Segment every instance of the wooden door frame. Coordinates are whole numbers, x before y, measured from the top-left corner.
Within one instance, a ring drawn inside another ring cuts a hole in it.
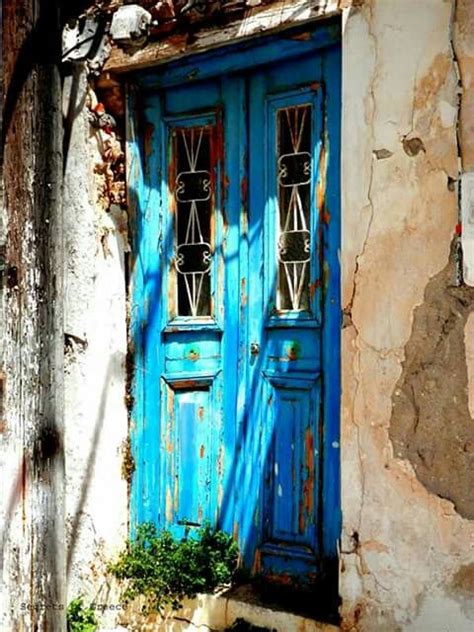
[[[265,65],[279,58],[291,59],[315,53],[323,55],[324,77],[329,102],[324,117],[326,139],[331,139],[326,145],[327,174],[325,204],[322,222],[323,260],[322,269],[323,310],[326,322],[322,333],[322,395],[324,402],[321,468],[323,472],[321,494],[327,501],[322,504],[320,545],[324,566],[334,569],[338,559],[338,545],[341,527],[340,470],[340,404],[341,390],[340,367],[341,300],[339,255],[341,226],[340,175],[341,80],[341,34],[339,20],[316,24],[310,32],[307,25],[274,35],[268,35],[238,44],[230,45],[181,60],[172,60],[156,69],[148,70],[129,77],[127,88],[127,179],[129,190],[132,243],[131,278],[130,350],[134,371],[131,380],[132,409],[131,416],[131,447],[135,463],[139,464],[141,428],[143,417],[144,364],[142,351],[147,319],[146,306],[143,302],[143,281],[140,277],[140,253],[136,246],[142,239],[136,199],[143,167],[142,156],[151,150],[146,144],[146,131],[141,125],[139,102],[141,94],[154,92],[174,86],[189,85],[194,82]],[[141,479],[142,473],[138,464],[133,475],[130,497],[130,518],[132,535],[136,525],[136,509],[140,500]]]

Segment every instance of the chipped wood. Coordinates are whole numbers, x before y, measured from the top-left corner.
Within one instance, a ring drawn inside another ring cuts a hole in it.
[[[274,33],[292,26],[302,25],[320,18],[333,16],[339,14],[338,2],[334,0],[323,2],[319,0],[280,0],[271,4],[254,7],[246,10],[243,17],[230,23],[226,26],[204,28],[197,33],[192,35],[185,33],[176,33],[166,39],[150,44],[143,49],[130,54],[118,48],[114,48],[104,68],[107,73],[125,73],[147,68],[181,57],[213,49],[232,42],[237,43],[258,35]]]
[[[63,168],[60,58],[60,32],[58,2],[50,0],[8,0],[3,3],[3,82],[5,95],[3,114],[3,159],[4,195],[2,210],[7,232],[6,258],[11,271],[4,296],[2,364],[8,377],[5,393],[5,419],[8,429],[3,453],[5,510],[0,530],[5,556],[3,562],[4,582],[8,588],[3,629],[43,632],[47,630],[61,632],[66,629],[65,604],[66,594],[64,500],[64,472],[62,390],[64,336],[62,322],[62,229],[61,196]]]

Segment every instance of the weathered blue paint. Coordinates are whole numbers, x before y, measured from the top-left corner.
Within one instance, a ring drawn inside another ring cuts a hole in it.
[[[281,32],[277,35],[267,35],[260,38],[253,38],[243,42],[196,55],[173,62],[166,63],[163,67],[142,73],[139,79],[140,83],[151,88],[182,86],[192,82],[201,81],[221,75],[227,76],[237,72],[252,70],[265,65],[272,67],[276,62],[280,63],[284,60],[318,52],[340,42],[341,34],[341,25],[338,17],[321,24],[316,30],[310,26],[300,26],[299,28]]]
[[[136,464],[131,493],[131,528],[148,519],[182,537],[208,520],[235,535],[241,548],[243,565],[268,576],[298,576],[302,582],[318,575],[326,559],[335,559],[340,528],[339,450],[340,348],[339,204],[340,48],[336,42],[339,30],[332,25],[314,30],[306,37],[281,35],[165,66],[158,73],[141,75],[129,97],[128,154],[130,192],[135,221],[134,258],[132,276],[131,336],[134,353],[132,448]],[[169,140],[171,129],[209,125],[217,129],[214,171],[216,179],[214,252],[211,288],[213,311],[210,317],[177,316],[173,284],[173,216],[175,204],[169,190],[174,177]],[[311,299],[309,312],[276,311],[276,237],[277,233],[276,114],[280,108],[311,103],[313,177],[311,183],[311,242],[318,245],[312,256],[310,275]]]
[[[341,91],[341,48],[337,46],[328,49],[322,59],[323,80],[326,94],[324,103],[325,121],[326,166],[327,178],[325,196],[325,211],[329,220],[323,223],[323,254],[327,272],[322,275],[325,279],[323,296],[325,319],[322,338],[323,388],[323,465],[322,497],[324,500],[321,517],[322,527],[321,545],[325,562],[329,565],[334,564],[338,554],[337,544],[342,524],[340,488],[340,408],[341,386],[340,366],[341,360],[341,329],[342,325],[340,259],[341,235],[340,154],[341,142],[340,129],[342,96]]]

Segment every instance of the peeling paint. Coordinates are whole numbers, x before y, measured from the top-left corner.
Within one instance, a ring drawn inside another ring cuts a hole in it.
[[[420,630],[450,627],[452,620],[460,631],[472,627],[472,614],[455,604],[446,587],[461,563],[472,562],[473,523],[459,516],[450,500],[466,517],[472,500],[472,469],[467,451],[472,424],[468,410],[465,341],[465,325],[472,297],[466,298],[466,288],[451,287],[452,264],[446,268],[454,226],[459,222],[456,195],[459,178],[458,150],[456,133],[458,88],[455,61],[451,48],[452,21],[459,2],[434,2],[414,4],[408,15],[402,3],[367,2],[360,10],[346,14],[344,35],[343,158],[343,288],[344,294],[342,434],[343,514],[341,593],[342,630]],[[399,399],[414,403],[402,410]],[[364,73],[358,70],[359,59],[364,59]]]
[[[385,148],[380,148],[382,149],[377,149],[373,152],[375,156],[378,160],[381,160],[389,158],[393,156],[393,152]]]
[[[413,463],[417,476],[429,490],[452,501],[460,515],[474,520],[474,470],[472,466],[474,431],[468,405],[466,354],[464,340],[464,331],[467,319],[474,307],[474,289],[450,287],[454,265],[452,261],[444,270],[434,277],[426,287],[424,302],[415,310],[411,337],[406,347],[402,374],[394,392],[390,433],[397,456],[407,458]]]
[[[421,151],[426,153],[426,150],[422,140],[418,137],[408,138],[405,137],[402,142],[403,148],[406,154],[411,157],[418,155]]]

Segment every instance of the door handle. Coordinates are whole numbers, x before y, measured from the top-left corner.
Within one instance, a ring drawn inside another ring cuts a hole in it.
[[[254,342],[253,341],[250,345],[250,354],[253,356],[255,356],[259,354],[260,350],[260,346],[258,343]]]

